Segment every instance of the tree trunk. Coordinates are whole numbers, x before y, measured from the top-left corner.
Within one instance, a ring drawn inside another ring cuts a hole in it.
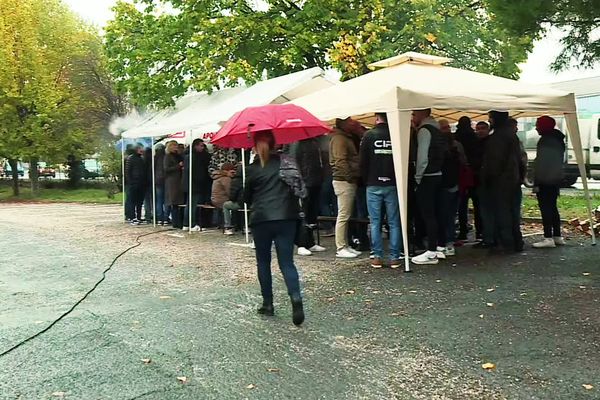
[[[18,177],[19,179],[18,170],[18,160],[14,159],[9,159],[8,161],[12,171],[12,178],[13,196],[18,197],[20,193],[19,192],[19,186]]]
[[[39,176],[38,163],[39,159],[36,157],[34,157],[30,159],[29,177],[31,183],[31,187],[32,193],[36,197],[39,192]]]

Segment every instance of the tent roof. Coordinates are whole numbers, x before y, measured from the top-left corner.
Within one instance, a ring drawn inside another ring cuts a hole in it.
[[[489,110],[507,111],[516,116],[534,116],[542,114],[560,114],[577,112],[573,95],[547,87],[526,84],[513,80],[445,66],[446,59],[413,53],[408,53],[371,65],[376,66],[392,65],[295,100],[292,103],[302,106],[323,120],[330,120],[352,116],[363,121],[369,120],[373,113],[432,108],[436,116],[456,120],[465,114],[473,117],[484,116]]]
[[[243,87],[216,91],[211,94],[205,93],[195,93],[181,99],[173,110],[161,116],[158,115],[150,121],[123,133],[123,137],[160,136],[186,131],[193,131],[194,136],[204,133],[216,132],[220,127],[220,123],[227,120],[237,112],[247,107],[276,103],[280,104],[335,84],[324,78],[324,70],[317,67],[306,70],[259,82],[250,87]]]

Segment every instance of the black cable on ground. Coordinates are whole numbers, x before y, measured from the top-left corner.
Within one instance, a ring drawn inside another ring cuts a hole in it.
[[[152,235],[170,231],[171,229],[142,234],[136,237],[136,243],[123,251],[113,259],[111,263],[102,273],[102,278],[79,300],[69,309],[52,322],[49,326],[35,334],[23,340],[0,354],[0,358],[10,353],[30,341],[38,337],[48,331],[64,318],[74,311],[76,307],[80,305],[91,293],[95,291],[100,284],[105,280],[107,274],[112,268],[118,259],[130,251],[140,246],[142,243],[139,239]]]

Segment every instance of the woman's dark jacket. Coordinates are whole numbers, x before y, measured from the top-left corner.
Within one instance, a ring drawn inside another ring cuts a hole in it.
[[[184,204],[185,202],[184,196],[181,184],[182,176],[182,170],[179,164],[182,160],[178,154],[168,153],[164,159],[165,183],[165,205],[170,206]]]

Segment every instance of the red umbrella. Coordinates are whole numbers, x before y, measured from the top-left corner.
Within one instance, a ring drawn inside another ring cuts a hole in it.
[[[264,106],[247,108],[235,114],[219,131],[212,139],[211,143],[228,148],[251,148],[255,145],[251,134],[260,131],[269,130],[273,132],[277,144],[287,144],[322,135],[330,131],[330,128],[303,108],[292,104],[277,105],[273,104]]]

